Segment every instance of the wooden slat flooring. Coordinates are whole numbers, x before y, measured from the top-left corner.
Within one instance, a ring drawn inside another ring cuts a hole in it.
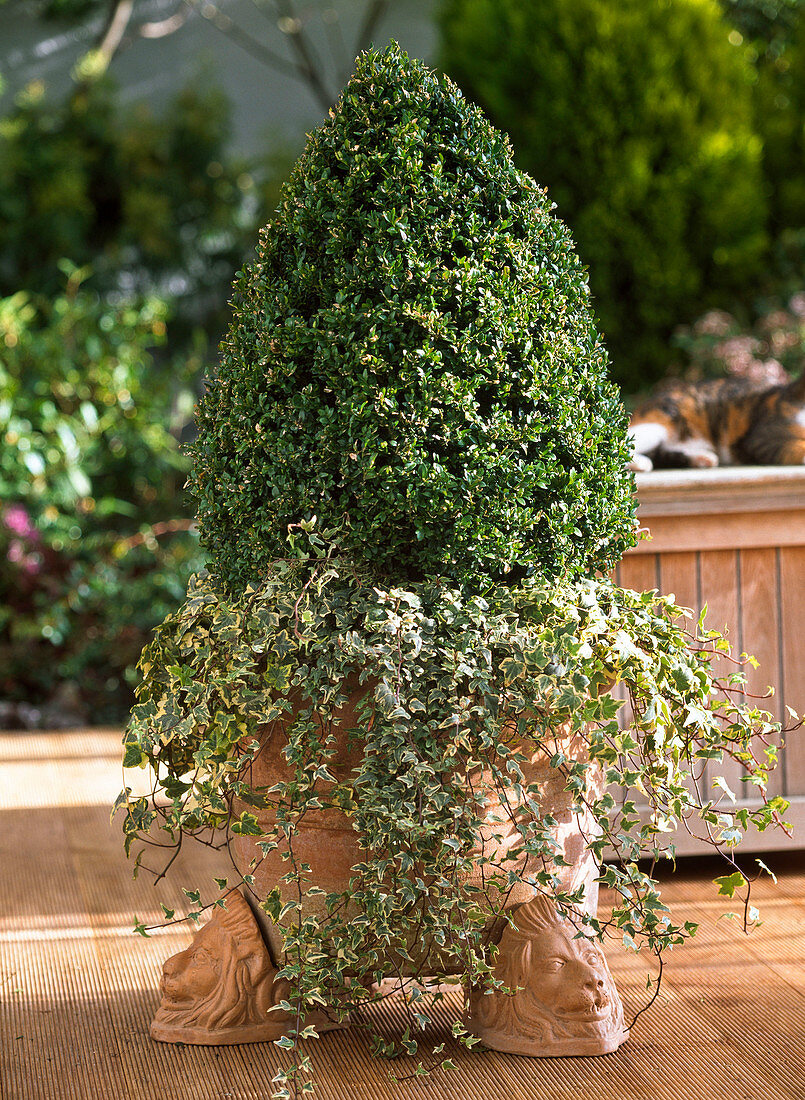
[[[271,1043],[217,1049],[157,1045],[147,1038],[162,962],[191,939],[184,926],[144,939],[130,933],[135,913],[147,923],[159,920],[159,903],[182,909],[181,887],[209,883],[216,869],[205,850],[185,852],[170,879],[154,887],[147,875],[134,880],[123,854],[118,823],[109,823],[109,807],[120,787],[119,731],[96,731],[0,734],[0,1096],[11,1100],[269,1100],[272,1078],[287,1056]],[[717,900],[710,880],[719,870],[701,862],[682,862],[665,889],[676,918],[701,921],[699,936],[669,957],[660,1001],[637,1021],[632,1038],[618,1053],[599,1059],[534,1059],[457,1049],[455,1071],[395,1083],[390,1074],[405,1078],[414,1066],[404,1059],[388,1062],[370,1058],[366,1037],[357,1029],[332,1033],[309,1045],[321,1100],[380,1100],[384,1098],[446,1100],[805,1100],[805,856],[792,853],[765,858],[779,874],[777,885],[766,879],[756,892],[764,924],[746,937],[735,921],[718,917],[727,903]],[[609,948],[609,961],[630,1015],[644,1002],[646,960]],[[433,1041],[446,1039],[459,1010],[458,994],[439,1010]],[[376,1010],[380,1026],[392,1026],[399,1011],[392,1000]]]

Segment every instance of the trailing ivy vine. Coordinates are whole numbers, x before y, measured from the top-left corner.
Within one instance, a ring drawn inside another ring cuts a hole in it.
[[[632,949],[646,949],[658,958],[694,933],[695,925],[676,922],[663,901],[653,862],[674,857],[672,832],[680,826],[706,840],[728,863],[719,892],[749,897],[750,886],[732,855],[747,829],[778,825],[788,803],[767,795],[768,776],[777,759],[780,726],[745,697],[741,671],[722,679],[714,670],[714,657],[730,652],[725,638],[698,625],[694,644],[673,598],[622,590],[603,579],[546,587],[535,580],[473,596],[433,581],[402,588],[380,587],[357,568],[327,557],[324,540],[311,529],[308,536],[321,558],[278,560],[260,583],[233,597],[204,572],[193,579],[184,606],[165,620],[142,657],[140,697],[125,736],[125,766],[151,766],[156,799],[121,793],[127,849],[138,842],[137,860],[154,843],[169,862],[187,835],[227,848],[238,835],[253,836],[257,858],[235,884],[245,884],[283,932],[286,953],[282,972],[293,990],[284,1006],[301,1020],[313,1007],[366,1022],[365,1006],[384,994],[373,984],[392,974],[402,978],[410,1025],[396,1044],[376,1036],[377,1050],[417,1052],[417,1033],[428,1023],[429,982],[459,974],[466,983],[494,984],[490,930],[512,888],[522,883],[552,895],[567,913],[584,905],[583,888],[562,890],[554,820],[541,805],[541,787],[527,781],[528,761],[540,751],[574,794],[574,813],[595,823],[585,839],[616,902],[606,916],[576,915],[590,935],[616,937]],[[325,808],[342,812],[363,849],[346,890],[326,896],[323,916],[311,915],[310,900],[323,893],[294,849],[307,814]],[[518,810],[499,829],[514,828],[519,837],[506,854],[478,855],[478,837],[490,797]],[[273,738],[282,738],[287,775],[269,787],[251,784],[252,765]],[[735,761],[752,808],[738,804],[723,778],[705,786],[706,768]],[[339,713],[355,696],[360,698],[348,737],[355,768],[339,767]],[[280,850],[289,870],[271,890],[257,892],[260,860]],[[602,769],[604,788],[591,793],[590,769]],[[587,755],[569,751],[574,734],[585,740]],[[310,1066],[303,1057],[289,1077]]]

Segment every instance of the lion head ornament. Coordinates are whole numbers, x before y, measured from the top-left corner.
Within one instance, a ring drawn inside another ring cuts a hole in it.
[[[225,1045],[279,1038],[288,1027],[288,1017],[279,1010],[268,1012],[284,994],[277,989],[276,973],[254,916],[246,900],[238,891],[226,895],[224,908],[215,908],[213,918],[198,931],[188,949],[170,957],[164,964],[160,986],[161,1002],[151,1027],[151,1037],[160,1041],[207,1045]]]
[[[560,916],[552,900],[541,896],[518,906],[512,915],[513,924],[506,927],[501,937],[494,976],[508,992],[472,990],[469,1005],[469,1027],[487,1046],[501,1051],[532,1056],[590,1056],[613,1052],[629,1037],[624,1025],[622,1005],[600,948],[587,937],[578,937],[574,925]]]

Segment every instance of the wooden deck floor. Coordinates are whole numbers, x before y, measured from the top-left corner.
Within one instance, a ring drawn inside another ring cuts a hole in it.
[[[7,1100],[268,1100],[272,1077],[286,1055],[270,1043],[223,1049],[165,1046],[150,1042],[147,1029],[157,1002],[157,982],[163,960],[189,942],[189,933],[182,930],[143,939],[130,934],[135,913],[147,923],[159,919],[159,902],[181,908],[181,886],[211,881],[200,854],[189,853],[173,878],[155,888],[145,875],[134,881],[122,853],[118,824],[109,824],[109,807],[121,785],[118,732],[0,733],[0,1095]],[[335,1032],[311,1044],[320,1100],[337,1100],[426,1097],[430,1100],[732,1100],[805,1100],[805,860],[791,852],[772,861],[780,879],[757,890],[764,924],[746,937],[732,920],[716,920],[722,908],[710,883],[714,868],[684,863],[666,888],[677,917],[702,922],[696,941],[669,957],[662,999],[635,1026],[632,1039],[616,1054],[598,1059],[539,1059],[457,1051],[458,1070],[395,1084],[388,1074],[409,1071],[403,1059],[392,1063],[371,1059],[361,1033]],[[609,949],[610,964],[628,1009],[639,1008],[645,985],[645,961]],[[446,1034],[459,1009],[457,1001],[440,1016],[439,1029]],[[383,1009],[386,1021],[394,1018],[394,1004]]]

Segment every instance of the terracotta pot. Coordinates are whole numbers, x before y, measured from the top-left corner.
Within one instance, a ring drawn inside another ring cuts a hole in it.
[[[526,782],[539,786],[541,808],[558,822],[552,833],[567,864],[559,870],[560,888],[574,891],[582,882],[585,887],[585,911],[593,916],[597,909],[597,866],[584,841],[595,834],[596,826],[589,812],[580,816],[573,813],[574,794],[565,790],[565,776],[549,764],[554,753],[563,752],[570,760],[586,759],[587,741],[581,734],[571,738],[567,727],[560,729],[547,748],[535,752],[521,746],[529,759],[523,769]],[[312,872],[309,881],[327,893],[347,891],[353,866],[365,858],[349,816],[337,809],[307,810],[292,843],[296,861],[309,864]],[[281,882],[291,867],[279,849],[264,857],[257,846],[258,837],[235,837],[232,850],[240,873],[254,873],[256,894],[261,897],[277,886],[284,903],[297,898],[295,885]],[[494,790],[486,803],[478,853],[497,864],[505,859],[507,852],[521,841],[515,822],[529,812],[516,805],[511,791],[508,804],[502,804]],[[266,789],[293,776],[282,750],[286,744],[285,730],[293,718],[292,714],[264,728],[259,751],[246,778],[253,789]],[[355,685],[345,706],[335,713],[332,730],[336,743],[336,753],[326,766],[337,782],[348,781],[361,760],[362,746],[350,742],[350,732],[357,727],[356,708],[372,687]],[[282,932],[266,917],[260,916],[261,925],[275,959],[283,958]],[[503,902],[505,908],[519,905],[535,896],[535,890],[521,883],[510,890]],[[591,796],[600,793],[602,778],[599,766],[589,765],[586,785]],[[321,918],[325,915],[324,894],[305,900],[306,911]],[[258,817],[261,827],[266,831],[275,823],[274,813],[243,806]],[[480,863],[467,882],[483,887],[484,868]],[[517,864],[508,859],[505,868],[524,870],[524,861]],[[499,906],[499,896],[491,899]]]
[[[496,944],[495,977],[503,988],[467,990],[466,1026],[489,1046],[500,1051],[531,1056],[589,1055],[613,1052],[626,1038],[622,1006],[598,945],[577,936],[577,925],[561,918],[552,900],[521,883],[504,897],[490,897],[490,941]],[[151,1033],[159,1041],[213,1045],[273,1040],[294,1030],[295,1022],[280,1007],[288,995],[288,984],[277,975],[284,956],[282,931],[235,890],[187,949],[165,962],[161,1003]],[[555,751],[581,761],[587,756],[586,739],[563,728],[545,749],[530,752],[523,770],[526,784],[538,786],[541,810],[556,820],[553,836],[567,864],[560,869],[560,887],[571,891],[584,883],[586,912],[594,914],[597,906],[597,868],[584,841],[596,831],[590,814],[574,815],[572,794],[565,790],[565,777],[549,763]],[[325,893],[347,891],[353,866],[364,857],[349,817],[337,809],[307,811],[292,844],[296,860],[310,864],[312,881]],[[502,863],[508,851],[520,842],[516,824],[523,808],[493,792],[486,802],[477,855]],[[233,851],[241,873],[251,873],[254,860],[255,892],[262,897],[278,885],[283,901],[297,900],[294,886],[280,881],[290,868],[278,850],[263,858],[254,837],[237,837]],[[291,715],[266,727],[248,779],[253,789],[268,788],[292,777],[283,750]],[[356,685],[345,706],[334,716],[335,756],[327,765],[336,782],[349,780],[362,752],[349,733],[357,727],[356,706],[372,687]],[[446,969],[445,962],[429,945],[412,942],[407,947],[414,959],[411,975]],[[346,1025],[324,1009],[302,1021],[323,1030]],[[590,795],[600,792],[602,778],[598,767],[588,766],[587,784]],[[305,900],[308,914],[324,916],[323,894]],[[467,882],[483,886],[484,867],[479,864]],[[257,815],[266,831],[275,823],[271,811]],[[502,903],[512,921],[493,921]]]

